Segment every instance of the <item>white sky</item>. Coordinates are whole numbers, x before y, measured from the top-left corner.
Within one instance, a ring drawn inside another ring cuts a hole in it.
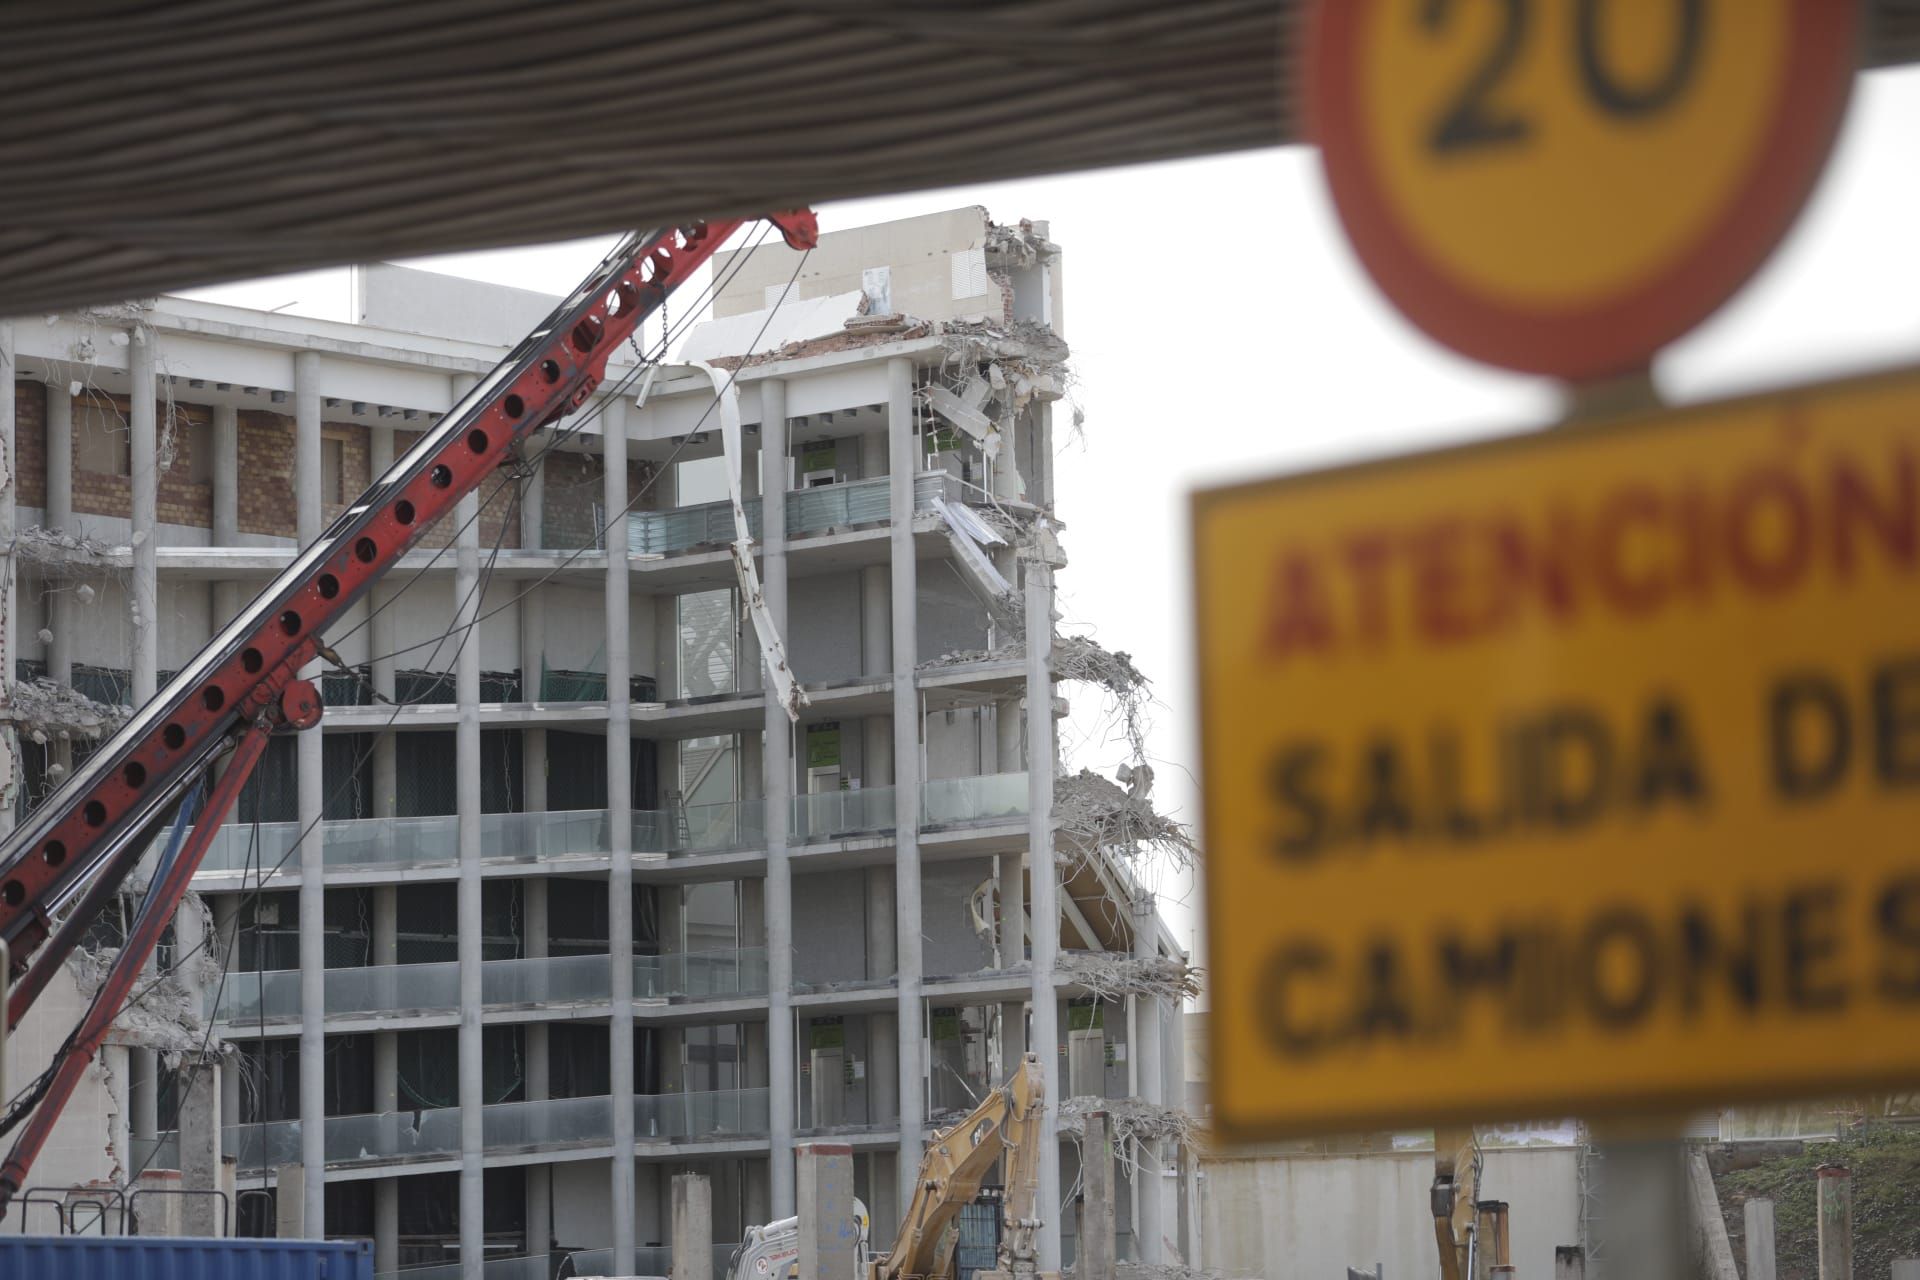
[[[1157,683],[1151,738],[1161,808],[1198,823],[1185,503],[1195,486],[1412,449],[1546,423],[1559,402],[1550,384],[1491,371],[1439,349],[1398,317],[1364,277],[1335,220],[1312,152],[1294,149],[823,205],[824,231],[970,204],[984,204],[997,220],[1046,219],[1065,252],[1066,335],[1073,349],[1074,399],[1085,412],[1084,444],[1067,441],[1067,413],[1057,413],[1059,509],[1071,564],[1058,578],[1066,626],[1129,653]],[[1721,314],[1661,357],[1655,377],[1668,400],[1681,402],[1916,359],[1920,330],[1920,69],[1864,75],[1830,167],[1799,226],[1765,269]],[[606,240],[420,260],[415,266],[562,294],[604,253]],[[347,275],[337,270],[195,291],[195,297],[346,319]],[[1111,770],[1125,752],[1094,712],[1095,693],[1072,689],[1077,709],[1066,740],[1070,763]],[[1180,876],[1156,876],[1183,940],[1197,927],[1198,895]]]

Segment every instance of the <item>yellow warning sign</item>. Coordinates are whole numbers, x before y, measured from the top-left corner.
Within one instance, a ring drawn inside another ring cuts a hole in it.
[[[1221,1131],[1241,1138],[1330,1129],[1667,1109],[1920,1084],[1920,371],[1206,492],[1194,502],[1215,1107]]]

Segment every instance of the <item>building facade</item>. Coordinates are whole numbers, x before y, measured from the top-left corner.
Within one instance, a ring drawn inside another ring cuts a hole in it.
[[[579,1271],[663,1273],[671,1174],[710,1175],[718,1240],[794,1210],[792,1143],[816,1134],[850,1142],[879,1243],[890,1239],[928,1132],[966,1112],[1034,1049],[1055,1099],[1124,1098],[1175,1110],[1185,1076],[1177,997],[1082,980],[1101,956],[1178,967],[1186,960],[1110,840],[1061,837],[1054,721],[1071,686],[1055,668],[1053,574],[1065,564],[1053,510],[1054,408],[1066,390],[1061,254],[1040,225],[1001,227],[966,209],[829,236],[805,259],[774,242],[716,258],[711,319],[686,334],[682,365],[616,357],[598,394],[426,537],[330,641],[321,727],[277,740],[206,859],[171,940],[176,1006],[126,1017],[36,1183],[145,1185],[158,1170],[200,1170],[217,1131],[237,1230],[371,1237],[380,1273],[485,1258],[489,1274],[544,1277],[561,1253],[639,1248],[581,1260]],[[554,300],[397,267],[357,274],[357,324],[321,321],[179,299],[11,323],[13,475],[0,500],[17,533],[4,654],[19,678],[9,731],[18,806],[42,801],[116,706],[139,703],[485,373]],[[1191,1152],[1152,1138],[1119,1210],[1122,1257],[1197,1260]],[[1042,1152],[1042,1205],[1078,1183],[1070,1132]],[[736,497],[753,533],[759,600],[734,565]],[[1071,1203],[1047,1223],[1043,1262],[1073,1257]],[[778,636],[798,697],[763,658],[761,635]],[[1093,804],[1141,801],[1108,785]]]

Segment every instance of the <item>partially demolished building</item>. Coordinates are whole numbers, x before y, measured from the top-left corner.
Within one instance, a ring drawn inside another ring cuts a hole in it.
[[[559,1252],[666,1244],[671,1173],[710,1174],[718,1239],[794,1211],[792,1143],[813,1135],[848,1143],[879,1242],[891,1237],[927,1132],[967,1110],[1031,1049],[1056,1071],[1062,1136],[1042,1158],[1043,1266],[1073,1259],[1076,1118],[1108,1098],[1125,1117],[1120,1256],[1159,1266],[1199,1257],[1179,1014],[1193,974],[1129,867],[1140,850],[1189,854],[1185,831],[1153,814],[1144,761],[1118,782],[1061,773],[1052,728],[1077,680],[1108,690],[1131,722],[1145,681],[1123,657],[1054,636],[1053,575],[1065,562],[1053,505],[1056,407],[1066,390],[1061,254],[1042,223],[999,226],[973,208],[830,235],[805,257],[769,243],[716,258],[711,319],[687,332],[675,364],[616,358],[598,398],[415,550],[332,643],[321,728],[278,740],[204,864],[164,961],[181,972],[131,1015],[63,1129],[50,1196],[86,1181],[103,1203],[169,1170],[191,1183],[224,1158],[235,1230],[370,1237],[382,1273],[486,1254],[489,1274],[545,1278]],[[359,324],[334,323],[183,300],[12,322],[13,470],[1,491],[16,585],[0,642],[15,673],[0,753],[17,806],[36,804],[125,705],[142,699],[546,310],[548,298],[378,266],[356,275]],[[10,1079],[29,1078],[58,1038],[44,1025],[18,1043]],[[644,1255],[580,1260],[579,1272],[665,1271]]]

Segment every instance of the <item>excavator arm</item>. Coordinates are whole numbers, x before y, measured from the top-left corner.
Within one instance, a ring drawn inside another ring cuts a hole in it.
[[[1013,1076],[957,1124],[935,1135],[920,1165],[915,1191],[890,1252],[877,1256],[868,1268],[867,1280],[946,1280],[953,1275],[954,1225],[963,1206],[977,1198],[983,1179],[1004,1152],[1006,1156],[1005,1226],[999,1263],[1000,1271],[1031,1275],[1039,1144],[1043,1135],[1044,1079],[1037,1055],[1027,1054]]]
[[[744,221],[729,219],[628,236],[556,309],[184,666],[181,672],[96,749],[68,781],[0,845],[0,935],[14,978],[3,1014],[15,1028],[57,969],[195,787],[225,762],[213,803],[156,875],[136,924],[85,1019],[0,1130],[27,1123],[0,1171],[0,1215],[21,1186],[61,1107],[125,997],[270,733],[309,727],[320,718],[319,696],[298,672],[330,653],[323,636],[435,523],[502,469],[519,465],[528,435],[580,409],[604,379],[609,357]],[[803,209],[767,215],[792,248],[812,248],[818,232],[812,211]]]

